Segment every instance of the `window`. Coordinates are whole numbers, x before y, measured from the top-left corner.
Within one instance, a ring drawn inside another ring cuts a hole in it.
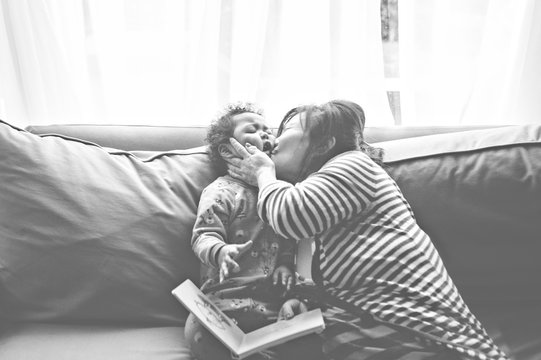
[[[399,55],[398,0],[381,0],[381,32],[383,44],[384,73],[385,79],[385,86],[389,103],[394,119],[396,125],[402,124],[401,116],[400,97],[399,78],[400,74],[399,63]]]
[[[0,29],[0,117],[23,124],[66,123],[110,123],[172,125],[205,125],[227,101],[256,101],[264,107],[270,123],[277,123],[288,108],[307,103],[318,103],[337,98],[351,99],[364,107],[371,126],[396,125],[431,125],[539,122],[541,107],[537,95],[541,77],[538,54],[540,5],[534,0],[524,0],[518,3],[495,0],[428,0],[408,1],[390,0],[337,1],[325,0],[156,0],[62,1],[45,0],[37,2],[14,1],[0,2],[5,20]]]

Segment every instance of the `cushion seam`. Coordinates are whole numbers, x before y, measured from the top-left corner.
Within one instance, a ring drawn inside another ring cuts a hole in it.
[[[541,145],[541,142],[538,140],[533,140],[531,141],[523,141],[514,143],[497,145],[488,145],[472,149],[457,150],[453,150],[441,152],[413,156],[401,159],[391,160],[384,160],[384,163],[389,164],[394,164],[407,161],[423,159],[432,157],[436,157],[452,155],[457,154],[465,154],[478,153],[484,152],[488,150],[498,150],[517,146],[521,147],[522,146],[532,147],[537,145]]]

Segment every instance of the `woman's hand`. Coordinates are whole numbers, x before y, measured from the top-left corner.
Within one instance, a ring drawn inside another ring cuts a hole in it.
[[[246,148],[239,143],[236,139],[232,138],[230,140],[232,146],[241,158],[234,158],[226,159],[229,175],[245,182],[253,186],[257,186],[261,187],[267,181],[276,180],[274,164],[270,158],[256,147],[246,143]]]
[[[278,321],[283,320],[288,320],[299,314],[309,311],[307,305],[301,301],[297,299],[289,299],[283,304],[278,314]]]

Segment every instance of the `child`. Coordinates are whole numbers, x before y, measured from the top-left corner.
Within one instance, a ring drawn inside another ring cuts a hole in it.
[[[295,283],[294,261],[296,243],[279,236],[257,216],[257,201],[258,189],[243,182],[226,175],[218,178],[202,191],[192,238],[192,247],[196,256],[202,261],[201,276],[202,290],[229,316],[235,320],[243,331],[247,332],[266,325],[277,320],[278,311],[284,300],[281,295]],[[249,143],[269,155],[274,147],[275,137],[265,123],[261,110],[250,103],[228,104],[224,113],[211,124],[206,139],[209,144],[210,155],[214,165],[225,171],[225,159],[237,156],[229,141],[232,136],[242,144]],[[216,346],[216,340],[201,327],[191,315],[186,323],[186,335],[194,355],[200,359],[216,359],[217,353],[224,354]]]

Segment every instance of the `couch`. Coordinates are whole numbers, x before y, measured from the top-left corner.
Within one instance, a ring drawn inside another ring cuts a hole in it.
[[[205,127],[177,127],[82,125],[31,126],[22,129],[1,121],[0,126],[0,360],[37,359],[116,359],[191,359],[182,333],[187,311],[171,296],[171,290],[187,278],[197,281],[198,263],[191,251],[189,240],[200,192],[219,174],[211,167],[204,144]],[[366,129],[366,140],[386,149],[386,170],[396,181],[411,204],[419,223],[432,238],[464,299],[502,349],[516,360],[541,360],[541,125],[494,127],[370,127]],[[309,260],[306,243],[301,243],[297,260],[299,272],[309,276]]]

